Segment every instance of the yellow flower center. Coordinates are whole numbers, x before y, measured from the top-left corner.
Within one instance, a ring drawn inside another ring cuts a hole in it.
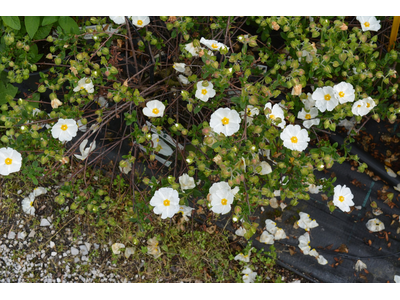
[[[367,103],[367,108],[369,108],[370,107],[370,103]]]
[[[153,114],[158,114],[159,113],[159,109],[157,108],[155,108],[152,110]]]
[[[137,25],[141,26],[142,24],[143,26],[143,21],[142,20],[138,20],[137,23]]]
[[[228,125],[229,123],[229,119],[225,117],[221,120],[221,121],[223,125]]]
[[[227,199],[223,198],[222,200],[221,198],[221,204],[223,205],[227,205]]]
[[[169,206],[170,204],[170,200],[169,199],[165,199],[163,203],[165,207],[166,206]]]
[[[82,85],[80,88],[81,90],[85,89]]]
[[[309,120],[310,118],[311,120],[311,115],[310,114],[306,114],[305,117],[305,119]]]
[[[6,166],[7,165],[11,165],[12,163],[12,159],[10,158],[6,158],[5,161]]]
[[[292,138],[290,139],[292,143],[298,143],[298,138],[296,136],[292,136],[294,137],[290,137]]]
[[[276,119],[276,116],[272,114],[270,114],[269,117],[274,120]]]
[[[370,23],[369,22],[365,22],[364,25],[365,27],[369,27],[370,25]]]
[[[358,107],[358,108],[362,106],[360,104],[356,106]]]
[[[247,109],[247,115],[250,116],[251,116],[251,110],[249,109]]]
[[[61,126],[61,130],[66,131],[68,128],[69,127],[65,124]]]
[[[343,196],[339,196],[339,201],[342,202],[345,200]]]
[[[345,95],[345,94],[342,90],[340,93],[339,91],[339,96],[342,97],[346,96]]]
[[[331,98],[332,97],[328,94],[324,96],[324,99],[327,101],[329,101]]]
[[[30,206],[33,207],[33,202],[30,202]]]
[[[214,49],[217,49],[218,47],[218,45],[214,43],[210,46]]]
[[[206,89],[202,89],[201,93],[204,95],[208,94],[207,93],[207,90]]]

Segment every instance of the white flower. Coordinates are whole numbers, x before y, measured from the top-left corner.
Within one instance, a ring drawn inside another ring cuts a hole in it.
[[[60,118],[56,124],[52,127],[51,131],[53,138],[57,138],[58,139],[62,142],[67,141],[71,141],[73,137],[77,136],[78,127],[76,121],[72,119],[62,119]]]
[[[11,148],[7,147],[8,148],[0,148],[0,175],[6,176],[10,174],[10,173],[17,172],[20,170],[22,163],[22,158],[21,154],[17,151]]]
[[[186,64],[184,63],[174,63],[173,68],[178,72],[184,73],[185,72],[185,68]]]
[[[240,254],[236,255],[234,259],[240,261],[247,262],[251,261],[250,260],[251,249],[250,249],[247,255],[242,254],[244,253],[238,253]]]
[[[155,214],[161,214],[161,218],[164,219],[168,217],[171,218],[179,211],[179,196],[177,191],[171,188],[161,188],[156,191],[150,202],[150,205],[154,206],[154,210],[153,210]]]
[[[220,50],[222,48],[227,48],[228,51],[229,49],[229,47],[228,47],[222,43],[218,42],[214,40],[208,40],[203,37],[200,39],[200,43],[201,43],[209,48],[209,49],[214,50]]]
[[[152,255],[156,258],[160,257],[162,255],[161,250],[159,246],[159,244],[156,237],[153,237],[147,241],[147,243],[149,246],[147,247],[148,251],[147,254]]]
[[[122,173],[127,174],[132,170],[132,163],[131,163],[127,160],[122,160],[120,163],[119,168]],[[122,165],[121,163],[122,161]]]
[[[178,81],[183,84],[186,85],[190,83],[188,79],[188,78],[181,74],[179,75],[178,76]]]
[[[317,259],[318,263],[322,265],[326,265],[328,262],[322,255],[318,255]]]
[[[354,267],[357,272],[363,271],[362,270],[367,268],[367,265],[360,260],[357,260],[357,261]]]
[[[311,109],[311,108],[315,106],[315,101],[316,103],[315,99],[312,98],[312,94],[311,93],[307,93],[307,97],[306,99],[302,99],[303,105],[304,103],[305,108],[307,111]]]
[[[341,105],[347,102],[353,102],[355,99],[355,91],[353,87],[350,83],[342,82],[333,87],[333,89],[335,93],[335,95]]]
[[[342,185],[337,185],[334,189],[334,195],[333,204],[345,212],[349,212],[350,210],[350,206],[354,206],[354,202],[352,200],[354,196],[351,192],[350,188],[346,187],[346,185],[340,186]]]
[[[380,21],[381,20],[377,20],[376,17],[372,16],[358,16],[357,19],[361,24],[362,30],[365,31],[377,31],[381,28]]]
[[[262,168],[260,173],[256,172],[261,175],[265,175],[270,173],[272,172],[272,168],[271,167],[267,162],[263,161],[259,163],[258,163],[256,167],[261,166],[261,168]]]
[[[86,132],[87,130],[87,125],[85,124],[84,126],[81,120],[78,120],[77,122],[78,130],[82,132]]]
[[[281,228],[277,228],[276,233],[275,231],[274,239],[277,240],[286,239],[287,237],[283,229]]]
[[[235,231],[235,234],[238,236],[244,236],[247,231],[244,227],[241,227]]]
[[[117,255],[121,253],[120,250],[120,249],[125,248],[125,245],[121,243],[115,243],[112,245],[112,249],[113,253]]]
[[[319,225],[315,220],[311,220],[309,214],[303,212],[299,212],[300,218],[298,222],[297,220],[297,223],[299,227],[304,229],[307,231],[308,231],[312,228],[319,226]]]
[[[199,99],[204,102],[207,102],[209,99],[210,98],[214,97],[216,93],[214,89],[213,90],[213,85],[211,82],[205,81],[199,81],[196,86],[197,86],[197,91],[196,89],[195,97]],[[207,85],[207,86],[203,86],[205,85]]]
[[[59,99],[55,98],[56,99],[51,100],[51,105],[53,109],[57,108],[63,104]]]
[[[182,215],[185,221],[189,221],[188,216],[191,216],[191,212],[195,209],[188,206],[182,205],[179,208],[179,209],[178,213],[182,213]]]
[[[97,103],[101,108],[105,107],[103,108],[107,108],[109,104],[108,103],[108,102],[104,97],[100,96],[95,103]]]
[[[116,23],[117,24],[121,24],[125,23],[125,17],[123,16],[110,16],[110,19]]]
[[[33,192],[32,192],[35,198],[36,197],[47,193],[47,189],[43,187],[38,187],[34,188]]]
[[[150,22],[150,18],[147,16],[130,16],[131,20],[132,20],[132,24],[140,28],[145,26],[149,24]]]
[[[276,231],[277,233],[278,228],[276,227],[276,223],[270,219],[266,219],[265,222],[266,226],[266,230],[270,233],[274,235],[275,235]]]
[[[184,173],[183,175],[179,177],[179,182],[182,190],[191,189],[192,189],[196,186],[194,180],[194,178],[189,176],[188,174]]]
[[[164,113],[165,107],[165,106],[161,101],[157,100],[151,100],[146,103],[146,107],[144,108],[143,109],[143,114],[147,116],[148,117],[162,117]]]
[[[287,148],[291,150],[293,150],[302,151],[306,149],[310,140],[307,130],[303,129],[298,125],[289,125],[281,132],[280,137],[283,141],[283,145]]]
[[[200,49],[199,47],[194,47],[192,42],[190,43],[185,45],[185,50],[189,52],[192,56],[198,56],[198,51],[199,53]]]
[[[246,267],[242,272],[242,274],[246,274],[242,277],[244,283],[254,283],[254,281],[257,275],[257,273],[252,271],[249,267]]]
[[[82,155],[80,155],[74,154],[75,157],[81,160],[83,160],[87,158],[90,152],[92,152],[96,147],[96,141],[93,141],[88,148],[85,149],[86,146],[88,142],[88,139],[86,139],[82,141],[79,148]]]
[[[72,90],[75,92],[77,92],[84,89],[89,93],[93,93],[94,91],[94,86],[91,80],[85,77],[78,81],[78,85]]]
[[[395,275],[394,278],[394,282],[396,283],[400,283],[400,276],[399,275]]]
[[[251,105],[249,105],[248,104],[246,113],[247,115],[246,120],[248,125],[251,125],[254,117],[258,115],[259,113],[259,109]],[[238,113],[240,114],[240,115],[244,120],[244,116],[245,112],[243,111],[242,111]]]
[[[240,128],[241,119],[237,111],[226,108],[218,108],[211,116],[210,125],[213,131],[218,134],[222,133],[226,136],[230,136],[237,132]]]
[[[23,211],[27,214],[29,214],[33,216],[35,215],[35,209],[33,205],[34,200],[35,198],[34,193],[30,193],[28,197],[24,198],[22,201],[22,207]]]
[[[303,253],[305,255],[309,255],[310,251],[311,251],[311,247],[309,246],[310,242],[310,240],[309,233],[307,232],[300,236],[299,236],[298,240],[299,242],[298,246]]]
[[[333,88],[329,86],[328,86],[321,88],[317,88],[312,95],[312,98],[316,101],[315,105],[321,112],[325,112],[326,110],[331,111],[338,105],[338,101],[336,97],[335,96],[335,92]]]
[[[363,116],[369,113],[376,105],[374,101],[371,97],[370,97],[359,100],[357,101],[353,104],[352,109],[352,113],[357,116]]]
[[[171,156],[173,152],[173,149],[165,142],[161,139],[160,139],[158,134],[152,134],[152,136],[153,148],[157,148],[159,146],[162,148],[156,153],[158,153],[165,156]]]
[[[231,209],[231,205],[233,202],[234,196],[230,189],[220,189],[212,193],[210,187],[211,199],[211,210],[215,213],[221,214],[225,214],[229,212]]]
[[[260,237],[260,241],[261,243],[270,244],[274,244],[274,235],[270,234],[266,231],[263,231],[263,232]]]
[[[299,111],[297,116],[299,119],[306,120],[303,122],[303,126],[308,129],[312,126],[315,125],[319,125],[320,121],[320,119],[318,118],[314,119],[318,114],[318,109],[314,107],[312,107],[309,112],[305,111],[303,107],[301,111]]]
[[[385,168],[385,169],[389,176],[395,178],[397,177],[397,175],[392,169],[387,167],[386,165]]]
[[[385,228],[384,224],[379,219],[375,218],[370,220],[366,223],[366,227],[369,228],[367,229],[373,232],[378,232],[384,230]]]
[[[316,186],[315,184],[309,184],[308,188],[308,192],[312,194],[318,194],[321,190],[323,186],[321,185]]]
[[[285,127],[286,123],[285,119],[284,118],[284,114],[283,110],[278,103],[272,106],[272,104],[268,102],[265,106],[264,109],[269,108],[271,111],[271,113],[267,114],[266,117],[272,119],[275,125],[283,129]],[[281,121],[278,125],[277,123],[277,119],[280,118],[281,120]]]

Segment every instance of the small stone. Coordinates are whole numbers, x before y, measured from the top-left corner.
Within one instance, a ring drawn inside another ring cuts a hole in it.
[[[52,241],[50,241],[50,246],[49,244],[50,248],[54,248],[55,247],[55,243]]]
[[[87,251],[90,251],[91,245],[90,243],[86,242],[84,243],[87,249]]]
[[[15,232],[10,231],[8,235],[8,239],[14,239],[16,234],[15,233]]]
[[[88,251],[85,245],[80,245],[79,248],[80,246],[80,251],[82,255],[87,255],[88,253]]]
[[[56,256],[57,254],[57,252],[53,252],[52,251],[51,256]]]
[[[82,261],[87,261],[88,259],[88,257],[83,255],[81,258]]]
[[[75,257],[74,262],[77,263],[81,260],[80,259],[79,257]]]
[[[17,236],[18,239],[23,239],[21,240],[25,239],[26,235],[26,233],[24,232],[19,232]]]
[[[50,222],[46,219],[42,219],[40,225],[40,226],[45,227],[46,226],[50,226],[51,225]]]
[[[75,256],[75,255],[79,254],[79,250],[77,248],[73,247],[71,247],[71,255]]]
[[[99,249],[99,245],[95,243],[93,246],[94,246],[96,250]]]

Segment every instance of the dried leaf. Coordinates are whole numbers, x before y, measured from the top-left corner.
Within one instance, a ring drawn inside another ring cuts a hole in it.
[[[289,247],[289,252],[291,256],[295,254],[296,253],[298,252],[296,251],[294,246],[289,246],[288,249]]]
[[[344,244],[342,244],[339,248],[334,250],[336,252],[344,253],[348,253],[348,249],[346,245]]]

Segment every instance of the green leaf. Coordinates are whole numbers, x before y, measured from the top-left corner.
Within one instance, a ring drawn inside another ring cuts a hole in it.
[[[49,35],[51,30],[53,26],[50,23],[49,25],[43,26],[40,27],[37,31],[34,37],[34,39],[45,39]]]
[[[197,105],[194,110],[194,114],[196,114],[201,110],[202,106],[201,105]]]
[[[53,23],[55,22],[60,18],[57,16],[46,16],[43,18],[42,25],[43,26],[48,25]]]
[[[21,28],[21,26],[20,21],[18,16],[3,16],[1,17],[6,25],[16,30],[20,30]]]
[[[77,24],[71,17],[65,16],[61,16],[58,21],[59,24],[65,33],[69,33],[78,34],[80,33],[79,28]]]
[[[26,30],[32,40],[39,27],[40,23],[40,16],[26,16],[25,19],[25,24]]]
[[[14,98],[15,96],[18,92],[18,88],[14,86],[11,84],[1,81],[0,82],[0,105],[6,104],[7,102],[7,98]],[[6,97],[8,95],[11,97]]]
[[[328,154],[332,152],[332,149],[328,147],[321,147],[321,150],[326,153]]]
[[[35,185],[38,185],[38,182],[35,176],[31,174],[28,174],[28,177],[30,177]]]

